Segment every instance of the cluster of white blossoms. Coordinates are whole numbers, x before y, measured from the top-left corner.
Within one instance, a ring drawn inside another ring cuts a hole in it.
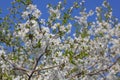
[[[116,76],[120,71],[120,23],[116,23],[111,19],[112,17],[111,11],[109,11],[108,17],[106,17],[110,19],[104,20],[98,18],[101,14],[101,8],[97,7],[95,13],[96,11],[97,16],[96,21],[94,21],[90,23],[88,21],[88,17],[92,16],[95,12],[91,10],[87,13],[84,8],[80,13],[80,16],[75,16],[74,18],[76,23],[78,23],[79,27],[78,33],[74,32],[72,32],[73,26],[71,22],[70,22],[66,24],[62,24],[60,21],[52,23],[50,27],[49,26],[45,21],[46,20],[42,19],[38,21],[41,14],[40,10],[38,9],[37,9],[36,5],[31,4],[27,7],[25,12],[23,12],[22,17],[26,19],[26,22],[22,23],[19,23],[13,34],[13,39],[20,41],[21,46],[14,45],[15,49],[8,56],[8,59],[6,58],[2,61],[2,57],[0,57],[1,62],[0,63],[0,68],[4,69],[5,64],[12,66],[13,67],[9,69],[13,70],[12,74],[7,68],[4,72],[3,70],[4,75],[7,71],[8,73],[13,80],[27,80],[25,79],[32,80],[98,80],[98,79],[102,80],[106,79],[107,80],[116,80],[120,77]],[[61,5],[60,1],[59,4],[56,9],[51,7],[49,9],[50,17],[51,15],[53,19],[59,19],[61,16],[60,8],[57,8]],[[3,50],[0,46],[0,56],[4,55],[5,54],[4,49]],[[102,5],[106,8],[109,6],[105,1]],[[4,60],[10,62],[3,63]],[[84,4],[84,0],[83,1],[80,5]],[[48,19],[48,23],[49,21],[51,19]],[[9,58],[10,56],[13,58]],[[7,55],[4,56],[5,58]]]
[[[25,19],[30,17],[30,15],[34,16],[35,18],[39,18],[41,14],[40,10],[38,9],[37,9],[36,5],[33,5],[32,4],[28,5],[29,6],[25,9],[27,10],[23,12],[22,17]]]

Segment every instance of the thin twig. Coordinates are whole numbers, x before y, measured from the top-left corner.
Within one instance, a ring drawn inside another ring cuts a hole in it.
[[[61,66],[62,64],[58,65],[57,65],[46,68],[34,70],[34,72],[36,72],[44,70],[53,69],[53,68]]]
[[[27,74],[28,77],[27,71],[28,72],[29,72],[31,71],[27,69],[22,67],[18,67],[15,63],[13,63],[8,60],[4,58],[2,58],[3,60],[7,62],[11,65],[12,65],[14,71],[15,70],[20,70],[24,72],[26,74]]]
[[[120,57],[118,58],[117,58],[115,62],[110,66],[104,69],[100,70],[96,72],[87,74],[87,75],[91,75],[90,76],[99,74],[101,72],[107,71],[109,69],[117,63],[120,58]]]

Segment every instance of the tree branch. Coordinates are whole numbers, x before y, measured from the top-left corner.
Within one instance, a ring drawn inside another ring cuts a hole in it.
[[[117,58],[115,62],[111,65],[104,69],[96,71],[95,73],[94,71],[92,72],[85,75],[87,75],[91,76],[100,74],[100,73],[108,70],[118,62],[119,59],[120,61],[120,57],[118,58]],[[71,77],[71,78],[76,76],[80,77],[82,74],[82,72],[81,72],[77,74]]]
[[[44,54],[47,50],[48,46],[47,46],[44,53],[42,54],[37,58],[36,59],[33,69],[28,78],[28,80],[30,80],[32,76],[33,75],[36,68],[40,59],[42,58]]]
[[[53,68],[61,66],[62,64],[58,65],[57,65],[46,68],[34,70],[34,72],[36,72],[44,70],[53,69]]]

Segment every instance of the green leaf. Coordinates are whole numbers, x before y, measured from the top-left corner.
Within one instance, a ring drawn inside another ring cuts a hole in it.
[[[26,3],[27,4],[31,4],[31,0],[26,0],[25,4]]]
[[[73,51],[69,50],[71,51],[67,50],[66,50],[64,55],[69,57],[69,62],[75,65],[76,65],[75,61],[74,60],[74,55]]]
[[[34,35],[32,34],[28,34],[29,39],[32,40],[33,40]]]
[[[1,57],[4,59],[5,59],[4,55],[2,53]]]
[[[69,62],[75,65],[76,65],[75,60],[74,62],[73,57],[69,57]]]
[[[2,76],[2,80],[12,80],[12,77],[7,74],[8,73],[3,73]]]
[[[38,46],[40,49],[41,45],[41,39],[40,41],[39,39],[37,47]]]
[[[88,56],[89,54],[83,51],[82,51],[76,56],[74,57],[79,58],[81,59]]]
[[[74,67],[74,68],[70,70],[66,76],[71,76],[69,75],[75,72],[78,71],[78,68]]]
[[[71,69],[70,73],[72,73],[78,71],[78,68],[74,67],[76,68]]]
[[[77,3],[79,2],[74,2],[74,7],[76,8],[80,8],[79,4]]]
[[[56,14],[54,13],[53,12],[52,17],[56,17]]]
[[[103,37],[104,35],[105,34],[101,32],[100,31],[99,36]]]
[[[21,2],[21,0],[16,0],[17,2]]]
[[[12,57],[12,60],[16,61],[18,58],[19,57],[16,56]]]
[[[62,24],[66,24],[68,21],[69,18],[70,20],[70,15],[66,13],[64,13],[63,18]]]
[[[84,38],[90,35],[86,32],[88,31],[83,31],[85,32],[81,33],[81,37]]]
[[[59,31],[59,33],[58,33],[60,36],[61,38],[63,36],[65,32]]]
[[[64,54],[65,56],[69,56],[67,55],[72,56],[73,56],[74,53],[70,50],[71,51],[67,50],[66,50]]]

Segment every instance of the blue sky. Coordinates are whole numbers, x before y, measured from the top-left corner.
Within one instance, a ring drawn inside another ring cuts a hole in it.
[[[32,0],[34,1],[34,5],[35,3],[41,11],[42,13],[43,18],[45,18],[48,12],[46,8],[46,6],[48,3],[55,4],[60,1],[64,1],[62,0]],[[120,19],[120,0],[108,0],[108,1],[112,7],[113,9],[113,15],[119,19]],[[11,2],[14,0],[0,0],[0,8],[2,8],[2,14],[0,14],[0,16],[6,16],[4,15],[9,14],[8,8],[11,6]],[[88,10],[93,9],[91,10],[95,10],[96,5],[97,6],[101,6],[101,5],[104,0],[84,0],[86,1],[86,5],[85,5],[87,9]],[[72,3],[76,0],[67,0],[67,6],[70,7],[68,6],[72,5]]]

